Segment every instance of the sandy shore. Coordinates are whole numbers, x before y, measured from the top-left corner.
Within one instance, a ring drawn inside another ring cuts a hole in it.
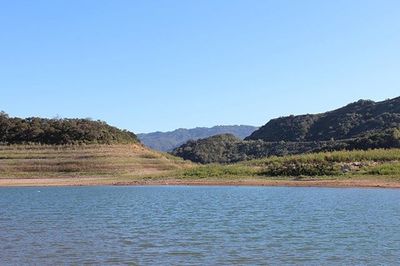
[[[175,185],[204,186],[279,186],[302,187],[354,187],[377,188],[400,188],[400,182],[396,181],[378,180],[346,179],[348,180],[267,180],[263,179],[223,180],[183,180],[179,179],[147,180],[140,179],[136,180],[122,180],[97,178],[33,178],[27,179],[19,178],[17,179],[0,179],[0,187],[42,186],[101,186],[106,185],[137,186],[150,185],[148,186]]]

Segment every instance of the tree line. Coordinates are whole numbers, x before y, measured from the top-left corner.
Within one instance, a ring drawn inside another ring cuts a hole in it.
[[[135,134],[126,130],[122,130],[109,125],[103,121],[94,121],[90,119],[75,119],[57,118],[51,119],[34,117],[26,118],[10,117],[4,111],[0,113],[0,143],[7,144],[25,144],[29,143],[52,144],[105,144],[128,143],[136,143],[138,140]]]

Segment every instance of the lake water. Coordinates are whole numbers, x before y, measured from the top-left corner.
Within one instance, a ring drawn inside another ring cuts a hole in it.
[[[319,264],[340,265],[395,265],[400,263],[400,190],[378,189],[287,188],[271,187],[199,187],[178,186],[174,187],[71,187],[49,188],[0,188],[0,265],[28,264],[41,265],[85,264],[177,265],[273,265],[280,264],[315,265]]]

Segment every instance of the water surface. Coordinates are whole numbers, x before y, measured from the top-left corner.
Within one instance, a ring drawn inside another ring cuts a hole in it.
[[[378,189],[283,188],[275,187],[195,187],[178,186],[174,187],[70,187],[48,188],[0,188],[0,264],[34,264],[38,265],[85,264],[180,265],[244,265],[286,264],[309,265],[319,264],[360,265],[395,265],[400,263],[400,190]]]

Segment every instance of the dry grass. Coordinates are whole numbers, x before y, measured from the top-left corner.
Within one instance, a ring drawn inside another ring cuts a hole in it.
[[[0,146],[0,186],[76,185],[123,185],[152,184],[233,185],[278,185],[311,186],[335,186],[400,187],[400,150],[380,150],[326,153],[279,157],[273,157],[239,163],[231,165],[196,165],[167,154],[156,152],[137,144],[128,145],[91,145],[69,146],[23,145]],[[296,177],[292,176],[272,176],[265,174],[271,165],[279,168],[288,164],[296,163],[317,166],[328,161],[340,170],[342,166],[350,171],[333,175]]]
[[[278,157],[271,157],[225,165],[215,164],[203,165],[180,171],[176,176],[185,179],[202,179],[216,178],[220,179],[253,178],[263,178],[285,180],[328,180],[332,179],[339,180],[353,179],[372,180],[376,179],[400,182],[400,149],[376,149],[378,150],[356,151],[343,151],[307,154]]]
[[[0,146],[0,178],[38,178],[61,177],[137,177],[148,175],[163,174],[168,171],[183,169],[191,166],[191,164],[165,154],[152,151],[140,145],[134,144],[128,145],[89,145],[69,146],[23,145]]]

